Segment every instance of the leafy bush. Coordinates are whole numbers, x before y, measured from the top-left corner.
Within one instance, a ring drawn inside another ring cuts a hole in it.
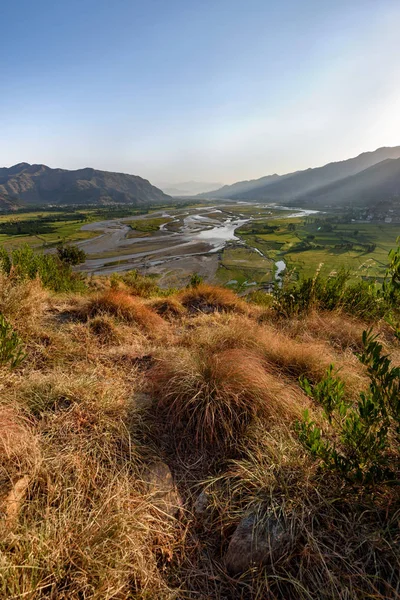
[[[22,347],[22,343],[21,339],[1,313],[0,314],[0,366],[9,363],[11,368],[18,367],[25,357]]]
[[[76,246],[70,245],[59,245],[57,248],[57,253],[59,258],[63,263],[67,263],[73,266],[84,263],[86,259],[86,253],[81,249]]]
[[[342,269],[335,277],[323,277],[319,273],[313,278],[307,278],[275,290],[275,300],[274,307],[278,314],[287,317],[295,316],[313,309],[328,310],[341,309],[353,315],[370,320],[383,317],[387,309],[385,299],[378,294],[374,283],[361,280],[355,283],[349,284],[350,272]]]
[[[310,418],[307,410],[302,421],[297,423],[297,429],[301,440],[313,455],[322,459],[326,466],[340,472],[346,479],[367,484],[383,480],[390,481],[395,479],[395,473],[399,466],[399,458],[396,447],[400,440],[400,367],[392,367],[389,357],[382,354],[382,346],[370,330],[363,333],[363,352],[357,356],[367,368],[370,384],[368,392],[362,392],[355,406],[346,398],[344,384],[334,374],[333,365],[329,368],[325,379],[313,386],[306,378],[301,381],[303,389],[323,407],[325,416],[330,426],[329,432],[332,442]]]
[[[36,253],[29,245],[24,245],[9,253],[2,247],[0,251],[0,268],[5,273],[21,279],[34,279],[37,277],[41,280],[44,286],[56,292],[79,291],[84,291],[86,286],[82,275],[73,272],[70,264],[61,261],[59,257],[52,254]]]
[[[202,283],[203,283],[204,279],[202,276],[201,276],[196,272],[195,272],[191,275],[190,280],[188,286],[187,285],[188,288],[192,287],[196,287]]]

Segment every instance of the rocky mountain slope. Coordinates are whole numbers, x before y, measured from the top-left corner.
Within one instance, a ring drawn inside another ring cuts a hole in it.
[[[386,200],[394,200],[400,203],[400,159],[387,159],[359,173],[318,189],[299,198],[302,204],[309,206],[313,205],[320,206],[350,205],[367,207]]]
[[[313,168],[282,176],[274,175],[250,182],[240,182],[226,189],[222,188],[211,194],[212,197],[250,200],[256,200],[286,203],[294,203],[300,199],[304,202],[310,194],[313,194],[313,204],[323,203],[322,197],[318,202],[319,194],[319,189],[324,195],[326,186],[330,185],[355,175],[383,161],[400,158],[400,146],[390,148],[381,148],[373,152],[364,153],[352,159],[331,163],[319,168]],[[375,184],[378,189],[378,180],[381,181],[381,174]],[[371,182],[375,187],[373,179],[373,171]]]
[[[143,205],[148,204],[162,204],[170,202],[171,198],[148,181],[138,176],[97,170],[92,168],[86,168],[73,171],[61,169],[53,169],[45,165],[21,163],[8,168],[0,168],[0,193],[16,197],[24,204],[31,205],[66,204],[96,204],[119,203]]]

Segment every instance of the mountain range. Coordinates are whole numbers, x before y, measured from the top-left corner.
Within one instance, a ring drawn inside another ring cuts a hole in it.
[[[354,158],[338,162],[330,163],[324,166],[295,172],[280,176],[276,174],[263,177],[256,180],[242,181],[200,196],[219,199],[253,200],[305,206],[311,205],[320,207],[325,206],[343,205],[350,203],[369,205],[380,200],[384,200],[400,194],[400,146],[390,148],[380,148],[373,152],[366,152]]]
[[[393,201],[400,207],[400,146],[380,148],[372,152],[367,152],[350,159],[283,175],[273,174],[254,180],[242,181],[198,194],[194,197],[221,200],[239,200],[269,202],[287,205],[318,208],[350,206],[371,207],[386,201]],[[42,164],[20,163],[9,168],[0,168],[0,209],[7,210],[22,206],[66,205],[97,205],[114,203],[141,206],[173,203],[172,196],[189,196],[197,190],[218,185],[190,181],[162,190],[154,186],[147,180],[135,175],[110,172],[87,168],[76,170],[54,169]]]
[[[173,196],[187,196],[196,195],[202,193],[206,193],[219,188],[224,184],[221,183],[209,182],[189,181],[184,182],[174,183],[169,183],[165,182],[158,184],[158,187],[167,194]]]
[[[133,175],[96,170],[92,168],[85,168],[77,170],[53,169],[45,165],[37,164],[20,163],[9,168],[0,168],[0,207],[6,208],[13,204],[25,206],[30,205],[101,204],[118,203],[139,205],[154,204],[166,204],[172,202],[172,198],[143,178]]]

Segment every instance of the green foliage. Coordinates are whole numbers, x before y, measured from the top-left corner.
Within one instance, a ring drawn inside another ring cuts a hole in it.
[[[191,276],[189,283],[187,287],[192,288],[194,288],[201,284],[204,280],[205,279],[196,272],[194,272]]]
[[[152,276],[141,275],[136,269],[122,273],[113,273],[110,279],[112,288],[116,290],[121,282],[128,287],[130,292],[135,295],[146,298],[157,296],[166,296],[173,292],[170,290],[162,290],[157,284],[156,278]]]
[[[73,266],[84,263],[86,259],[86,253],[81,249],[76,246],[72,245],[59,245],[57,248],[57,253],[60,260],[64,263],[69,264]]]
[[[12,368],[19,366],[25,357],[23,350],[21,339],[1,313],[0,314],[0,365],[8,364]]]
[[[36,253],[29,245],[24,245],[14,250],[10,254],[3,248],[0,249],[0,267],[3,272],[14,277],[21,279],[35,279],[37,276],[42,282],[45,287],[57,292],[79,291],[83,291],[87,288],[81,275],[72,272],[70,264],[61,261],[58,256],[52,254]]]
[[[307,278],[295,283],[290,283],[280,288],[275,289],[275,298],[274,309],[282,316],[289,317],[296,316],[313,309],[328,310],[341,309],[351,314],[368,320],[372,320],[383,317],[387,309],[385,301],[377,292],[375,284],[367,281],[361,280],[355,283],[349,283],[350,275],[349,271],[342,269],[333,277],[323,277],[319,273],[313,278]]]
[[[383,286],[383,293],[386,300],[392,305],[398,307],[400,303],[400,245],[396,249],[392,249],[389,254],[389,264]],[[400,236],[396,241],[400,244]]]
[[[363,352],[357,356],[366,367],[370,380],[369,391],[360,393],[358,402],[354,405],[345,397],[344,385],[335,375],[331,365],[325,378],[319,383],[313,386],[305,378],[302,382],[302,386],[306,393],[319,403],[330,426],[326,433],[312,421],[307,410],[302,421],[296,424],[300,439],[313,455],[321,459],[326,467],[337,470],[348,480],[370,485],[379,481],[393,481],[399,465],[398,446],[400,439],[400,367],[392,367],[389,357],[382,354],[382,346],[370,330],[363,333]]]

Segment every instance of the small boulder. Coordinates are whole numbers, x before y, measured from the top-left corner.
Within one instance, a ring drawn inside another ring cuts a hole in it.
[[[173,480],[172,474],[167,464],[161,461],[154,463],[149,469],[146,478],[149,493],[151,494],[153,502],[157,507],[160,510],[171,517],[175,517],[180,510],[183,504],[181,498]]]
[[[206,513],[209,506],[209,499],[208,494],[204,491],[202,491],[199,495],[194,503],[193,507],[193,511],[196,517],[199,518],[203,518]]]
[[[241,520],[230,541],[225,560],[228,572],[234,575],[242,573],[255,566],[262,566],[275,560],[282,555],[287,546],[288,538],[288,533],[283,521],[272,514],[261,517],[255,513],[252,513]]]

